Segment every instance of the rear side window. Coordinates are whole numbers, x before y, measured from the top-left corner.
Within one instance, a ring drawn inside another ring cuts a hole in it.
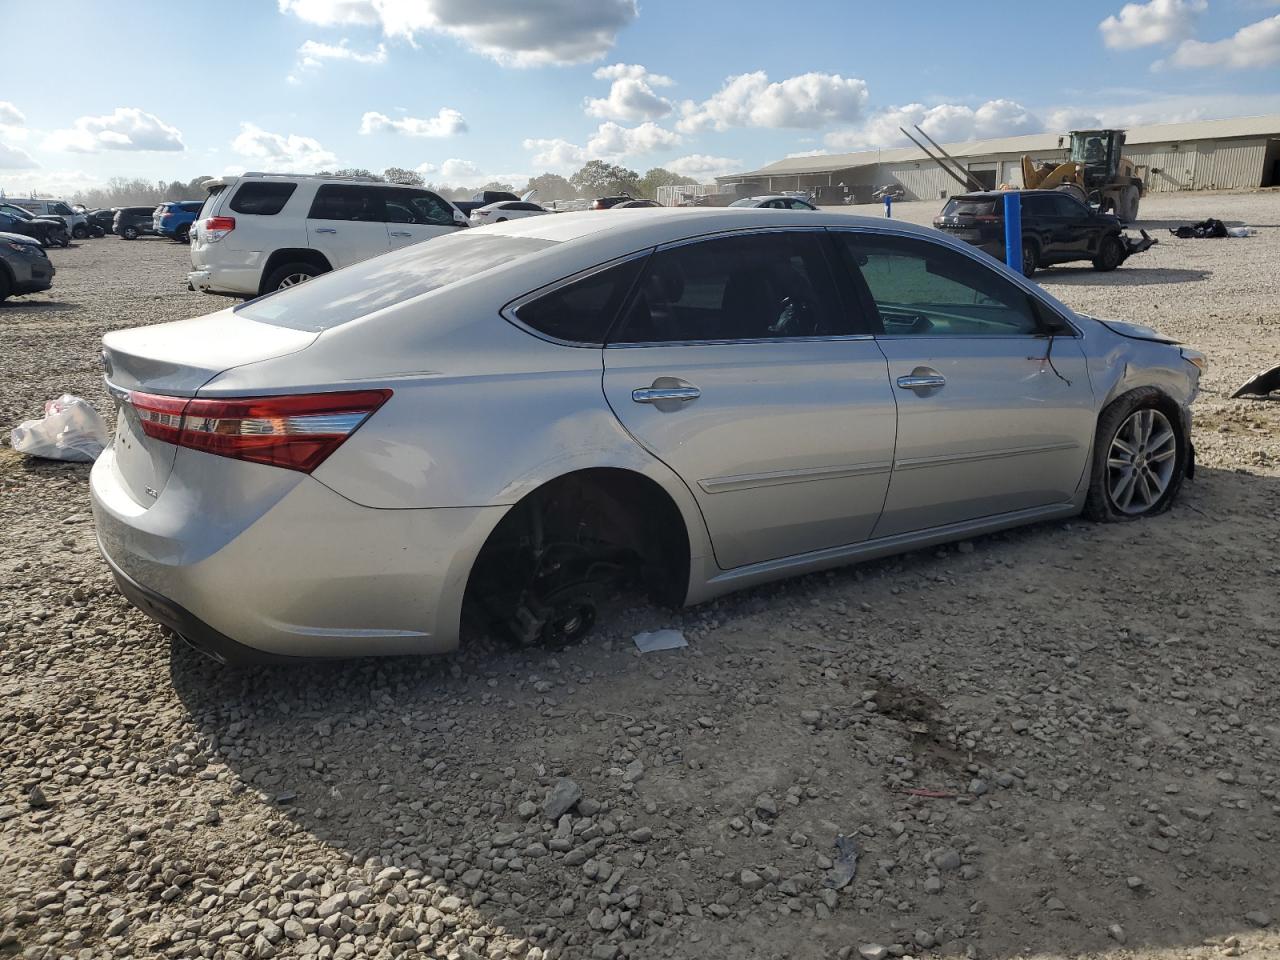
[[[386,215],[383,189],[361,185],[325,184],[319,188],[308,215],[309,219],[334,220],[360,222],[386,222]]]
[[[603,344],[609,329],[645,261],[645,257],[638,257],[624,263],[595,272],[585,277],[568,283],[519,307],[515,314],[521,322],[540,333],[558,340],[597,346]]]
[[[487,236],[478,230],[458,233],[421,244],[411,245],[254,300],[233,308],[251,320],[318,333],[518,260],[556,245],[556,241],[525,237]],[[430,311],[423,311],[422,323],[430,322]]]
[[[278,214],[296,189],[296,184],[284,182],[252,182],[242,184],[230,202],[230,209],[236,213],[268,216]],[[216,191],[210,195],[210,199],[216,195]]]
[[[185,201],[187,202],[182,202],[178,205],[183,211],[191,213],[197,213],[201,209],[202,203],[199,201]]]
[[[384,190],[387,222],[444,226],[451,226],[455,224],[453,207],[435,194],[424,190]]]
[[[851,332],[837,296],[823,248],[823,234],[813,231],[792,231],[719,238],[681,245],[656,252],[649,261],[617,336],[610,342],[631,343],[767,340],[840,335]]]
[[[207,216],[211,216],[217,197],[225,191],[226,185],[219,185],[210,189],[207,196],[202,205],[199,215],[203,218]]]

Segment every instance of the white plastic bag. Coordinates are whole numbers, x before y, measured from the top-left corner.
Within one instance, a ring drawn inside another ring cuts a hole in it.
[[[1248,226],[1238,226],[1227,228],[1228,236],[1236,238],[1245,238],[1257,235],[1257,230]]]
[[[11,444],[16,451],[32,456],[75,462],[92,462],[101,454],[109,439],[109,431],[103,418],[89,402],[72,395],[64,394],[45,403],[43,419],[25,421],[11,431]]]

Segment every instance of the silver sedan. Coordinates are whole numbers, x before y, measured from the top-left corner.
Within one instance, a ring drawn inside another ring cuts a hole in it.
[[[411,246],[202,318],[106,334],[103,351],[109,388],[119,404],[116,439],[92,469],[92,498],[100,547],[123,592],[145,612],[220,660],[443,652],[456,647],[463,619],[527,642],[565,642],[589,629],[603,593],[640,582],[666,603],[691,604],[754,584],[1046,519],[1130,520],[1164,511],[1194,464],[1189,413],[1205,358],[1143,327],[1080,315],[985,255],[929,229],[832,213],[693,209],[530,218]]]

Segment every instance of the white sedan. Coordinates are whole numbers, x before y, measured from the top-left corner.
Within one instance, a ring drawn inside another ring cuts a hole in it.
[[[534,202],[510,200],[492,203],[472,210],[470,216],[471,226],[479,226],[491,223],[499,223],[511,220],[548,214],[552,212]]]
[[[741,207],[814,211],[818,208],[808,201],[798,197],[783,195],[766,195],[739,199],[730,204],[731,207]]]

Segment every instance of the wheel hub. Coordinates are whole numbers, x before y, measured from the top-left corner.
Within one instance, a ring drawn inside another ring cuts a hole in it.
[[[1161,500],[1171,483],[1177,459],[1177,439],[1171,423],[1163,413],[1153,408],[1143,408],[1132,413],[1117,430],[1110,445],[1107,463],[1109,496],[1115,509],[1127,515],[1136,516],[1148,512]]]

